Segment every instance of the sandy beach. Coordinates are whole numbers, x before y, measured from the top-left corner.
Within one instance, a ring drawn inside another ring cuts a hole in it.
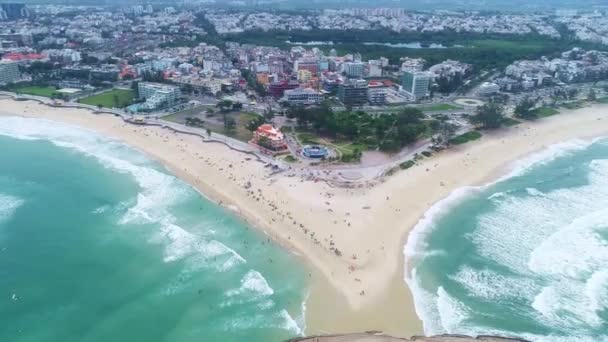
[[[301,257],[311,268],[311,290],[307,306],[307,334],[338,333],[373,330],[381,330],[389,334],[405,337],[422,333],[422,326],[415,312],[411,295],[404,280],[405,265],[403,250],[409,232],[434,203],[448,196],[453,190],[466,186],[483,184],[505,174],[513,161],[553,144],[572,139],[608,135],[608,105],[601,105],[570,111],[564,111],[559,115],[486,134],[478,141],[453,148],[422,161],[417,166],[389,177],[375,187],[350,189],[333,187],[323,182],[308,181],[287,172],[269,176],[271,170],[250,156],[230,149],[223,144],[203,142],[199,137],[178,134],[164,128],[129,125],[112,115],[96,115],[85,109],[55,108],[33,102],[1,99],[0,114],[41,118],[80,126],[127,143],[162,163],[172,172],[221,205],[236,212],[246,221],[270,236],[279,244]]]

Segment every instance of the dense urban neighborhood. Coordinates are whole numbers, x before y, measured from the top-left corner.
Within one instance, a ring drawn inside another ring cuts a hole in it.
[[[608,46],[607,15],[600,11],[559,10],[552,14],[437,11],[415,12],[397,8],[368,8],[285,11],[250,8],[246,9],[140,5],[120,7],[94,7],[51,5],[26,6],[18,3],[4,3],[0,11],[0,84],[7,92],[52,99],[56,104],[73,103],[137,117],[138,122],[153,118],[194,127],[252,144],[267,154],[279,156],[290,162],[300,161],[309,165],[359,162],[370,151],[384,152],[385,161],[400,155],[403,168],[420,155],[480,136],[476,130],[516,124],[521,120],[556,114],[558,106],[575,107],[586,101],[605,101],[608,76]]]

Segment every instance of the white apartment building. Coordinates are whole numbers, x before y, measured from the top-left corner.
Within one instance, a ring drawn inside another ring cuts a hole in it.
[[[6,84],[18,81],[21,79],[21,74],[19,70],[17,61],[7,60],[0,60],[0,84]]]
[[[179,87],[157,83],[143,82],[138,83],[139,98],[147,100],[141,106],[142,109],[155,110],[163,106],[170,107],[176,104],[181,94]]]
[[[297,88],[292,90],[287,90],[284,92],[284,96],[283,100],[288,102],[291,104],[302,104],[307,105],[312,104],[316,104],[320,103],[323,99],[323,95],[316,91],[312,89],[308,88]]]
[[[345,74],[349,77],[358,79],[363,77],[364,75],[365,70],[365,66],[363,63],[357,62],[348,62],[343,64],[343,66]]]
[[[500,88],[498,84],[489,82],[483,82],[479,87],[477,93],[480,96],[488,96],[493,95],[499,92]]]
[[[432,79],[432,75],[427,72],[404,72],[402,79],[402,84],[404,91],[410,95],[414,101],[417,101],[428,96],[431,83]]]

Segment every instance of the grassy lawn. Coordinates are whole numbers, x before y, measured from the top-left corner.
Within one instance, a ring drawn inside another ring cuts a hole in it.
[[[424,112],[433,112],[446,111],[459,109],[460,108],[453,105],[443,103],[445,104],[439,104],[423,107],[418,107]]]
[[[286,156],[282,159],[285,161],[289,163],[294,163],[298,161],[295,157],[290,154]]]
[[[367,146],[363,144],[359,144],[346,141],[337,141],[332,143],[331,142],[330,146],[336,149],[340,155],[345,156],[349,156],[353,155],[356,150],[362,152],[367,150]]]
[[[56,88],[48,86],[49,87],[33,86],[17,86],[10,88],[12,92],[24,94],[37,96],[50,97],[56,94],[58,94]]]
[[[204,122],[201,128],[208,129],[213,132],[231,137],[244,142],[251,140],[253,133],[247,129],[247,125],[258,116],[257,114],[238,112],[226,113],[227,117],[234,119],[236,124],[234,129],[226,130],[223,123],[223,114],[219,113],[213,113],[212,116],[207,116],[202,114],[208,106],[202,106],[190,109],[162,117],[162,120],[183,124],[187,124],[187,118],[196,118],[201,120]]]
[[[450,143],[457,145],[462,144],[482,138],[482,134],[477,131],[471,131],[466,133],[465,133],[454,138],[450,140]]]
[[[297,133],[297,139],[304,145],[313,145],[322,144],[322,143],[319,137],[313,134],[309,133]]]
[[[409,160],[404,162],[399,165],[400,168],[406,170],[404,169],[408,169],[416,165],[415,161],[411,160]]]
[[[564,108],[573,110],[575,109],[579,109],[583,107],[583,102],[581,101],[574,101],[576,102],[566,103],[562,105]]]
[[[347,140],[333,140],[321,137],[309,132],[299,132],[295,134],[297,139],[302,145],[321,145],[336,150],[337,154],[342,160],[347,162],[358,161],[358,157],[355,158],[356,151],[363,152],[368,150],[368,145],[357,143]]]
[[[182,123],[180,119],[179,118],[179,113],[175,113],[170,115],[164,116],[163,115],[162,119],[168,121],[176,123]]]
[[[236,123],[236,127],[231,130],[226,130],[223,125],[220,126],[212,124],[205,124],[211,131],[225,135],[236,139],[244,142],[248,142],[253,137],[253,133],[247,129],[247,125],[257,116],[257,114],[245,113],[238,113],[230,115],[235,119]],[[220,117],[221,117],[221,114],[216,114]],[[234,117],[236,114],[236,118]]]
[[[100,105],[106,108],[122,108],[126,107],[131,104],[134,97],[134,93],[132,90],[120,89],[113,89],[108,91],[104,92],[81,99],[77,102],[81,103],[96,106]]]
[[[522,122],[515,119],[508,117],[507,117],[503,119],[503,123],[504,125],[509,127],[514,126],[521,123]]]
[[[557,114],[560,112],[556,109],[551,107],[543,107],[536,109],[535,112],[538,118],[542,118],[552,116]]]

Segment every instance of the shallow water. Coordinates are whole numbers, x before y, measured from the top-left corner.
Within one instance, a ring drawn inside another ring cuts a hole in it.
[[[267,239],[221,208],[199,195],[193,188],[174,177],[161,166],[129,147],[86,130],[43,120],[0,117],[0,323],[0,341],[243,341],[280,341],[300,334],[305,327],[303,302],[307,293],[303,267],[288,253],[272,245]]]
[[[447,199],[433,207],[416,228],[405,250],[406,257],[410,258],[412,269],[407,280],[414,293],[417,311],[423,320],[426,333],[491,334],[522,337],[535,341],[608,341],[608,139],[599,139],[591,143],[574,141],[558,145],[518,163],[515,172],[493,184],[479,188],[460,189]]]

